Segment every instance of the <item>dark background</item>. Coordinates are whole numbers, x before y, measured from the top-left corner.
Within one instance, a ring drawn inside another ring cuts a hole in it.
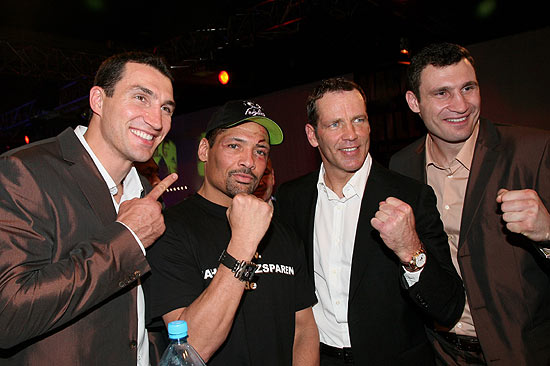
[[[55,135],[68,126],[87,123],[88,92],[96,69],[104,58],[121,51],[144,50],[164,56],[173,68],[176,80],[174,87],[177,105],[172,137],[178,145],[178,159],[183,171],[194,170],[196,143],[203,126],[215,107],[230,99],[251,98],[259,101],[285,129],[285,143],[273,151],[278,184],[314,168],[318,165],[318,156],[308,145],[303,134],[305,96],[313,84],[326,77],[345,75],[360,83],[367,93],[369,118],[372,128],[372,155],[384,164],[391,154],[424,133],[422,122],[409,111],[404,100],[406,63],[408,56],[399,52],[406,47],[412,55],[426,44],[438,41],[451,41],[467,46],[476,58],[483,99],[482,114],[498,121],[550,129],[547,117],[550,113],[547,88],[550,83],[548,64],[550,57],[550,21],[543,1],[512,2],[495,0],[465,1],[376,0],[228,1],[58,0],[3,0],[0,6],[0,152],[24,144],[24,135],[34,141]],[[217,72],[223,68],[230,72],[231,80],[227,86],[217,83]],[[181,186],[195,187],[197,179],[186,173]]]

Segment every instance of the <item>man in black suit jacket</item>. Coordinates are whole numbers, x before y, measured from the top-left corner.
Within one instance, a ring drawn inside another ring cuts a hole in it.
[[[367,117],[365,96],[361,88],[355,83],[342,79],[328,79],[316,88],[308,100],[308,121],[306,133],[311,146],[319,148],[323,165],[320,170],[281,186],[278,192],[276,213],[295,229],[304,242],[310,271],[313,277],[319,302],[313,308],[321,339],[321,365],[355,364],[360,365],[430,365],[434,363],[433,353],[426,337],[424,326],[427,319],[451,325],[460,315],[464,302],[463,286],[452,265],[446,239],[436,206],[434,193],[428,186],[391,172],[374,162],[368,153],[370,128]]]
[[[428,182],[435,190],[454,261],[464,282],[467,298],[463,316],[455,326],[430,332],[440,365],[550,365],[550,265],[541,253],[550,248],[550,216],[547,209],[550,205],[550,133],[546,131],[493,123],[480,117],[481,99],[473,59],[467,49],[455,44],[442,43],[428,46],[413,57],[409,71],[409,90],[406,95],[410,108],[421,116],[428,130],[428,134],[394,155],[390,163],[390,168],[423,182]]]

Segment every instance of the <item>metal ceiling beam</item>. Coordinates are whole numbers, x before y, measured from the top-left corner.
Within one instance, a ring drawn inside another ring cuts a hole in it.
[[[261,41],[287,37],[292,34],[299,32],[301,21],[307,17],[306,0],[266,0],[246,9],[237,10],[228,19],[227,23],[221,27],[200,29],[180,35],[160,44],[151,51],[164,56],[171,65],[191,73],[204,69],[204,65],[215,60],[217,51],[227,48],[251,48]],[[65,98],[60,98],[57,114],[63,114],[65,110],[74,110],[73,103],[81,103],[83,95],[87,95],[88,90],[81,90],[83,85],[87,86],[105,55],[84,52],[76,49],[62,49],[45,45],[30,45],[23,42],[0,41],[0,74],[8,74],[48,80],[74,81],[74,85],[70,88],[65,87],[58,93]],[[0,130],[6,130],[49,112],[38,110],[36,101],[31,101],[0,115]],[[124,50],[111,48],[105,51],[112,54]]]

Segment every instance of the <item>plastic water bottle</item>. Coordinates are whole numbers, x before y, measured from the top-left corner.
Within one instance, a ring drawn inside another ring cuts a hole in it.
[[[187,342],[188,332],[188,327],[186,322],[182,320],[173,321],[168,324],[168,332],[170,340],[170,344],[165,351],[159,363],[159,366],[206,366],[206,365],[200,356],[192,346]]]

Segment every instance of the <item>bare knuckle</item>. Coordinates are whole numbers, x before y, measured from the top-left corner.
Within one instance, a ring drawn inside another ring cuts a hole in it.
[[[528,202],[529,207],[533,210],[538,211],[539,206],[538,205],[538,200],[534,199],[529,199]]]

